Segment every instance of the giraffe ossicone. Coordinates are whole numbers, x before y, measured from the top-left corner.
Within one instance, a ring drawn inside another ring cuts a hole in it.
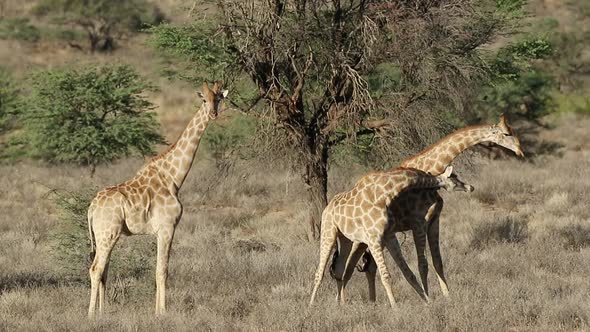
[[[106,286],[109,262],[112,250],[121,235],[154,234],[157,238],[156,295],[155,314],[163,314],[166,309],[166,284],[170,251],[175,229],[182,215],[182,205],[178,197],[178,193],[192,165],[202,136],[210,120],[216,119],[223,110],[223,101],[227,95],[227,90],[221,90],[216,81],[211,89],[205,81],[199,94],[202,99],[202,104],[176,142],[163,152],[148,162],[129,180],[98,192],[88,208],[88,223],[91,242],[95,251],[95,256],[89,271],[91,285],[90,302],[88,312],[89,317],[94,316],[97,305],[100,313],[104,312]]]

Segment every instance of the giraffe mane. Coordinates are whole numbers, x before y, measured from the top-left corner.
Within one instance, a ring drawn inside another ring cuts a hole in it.
[[[177,139],[177,141],[170,145],[163,151],[161,152],[150,160],[148,163],[151,163],[160,160],[175,147],[178,141]]]
[[[446,144],[448,139],[458,134],[475,129],[490,127],[490,128],[495,125],[491,124],[481,124],[479,125],[474,125],[461,128],[447,135],[418,153],[407,158],[403,160],[401,164],[403,164],[408,161],[416,158],[422,155],[424,155],[430,152],[437,147],[441,145]]]

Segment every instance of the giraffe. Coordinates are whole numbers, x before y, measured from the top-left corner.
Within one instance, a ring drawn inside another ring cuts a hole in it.
[[[439,219],[443,206],[443,200],[436,190],[415,190],[411,189],[401,194],[388,208],[387,213],[389,220],[394,220],[393,225],[388,231],[392,233],[412,230],[418,261],[418,267],[423,287],[417,288],[413,282],[415,276],[403,261],[396,260],[407,280],[424,300],[428,303],[428,264],[425,254],[426,241],[428,242],[435,270],[443,296],[448,296],[449,292],[444,272],[439,243]],[[401,167],[412,167],[434,175],[439,174],[462,152],[470,147],[483,142],[491,142],[511,150],[518,156],[524,156],[518,139],[502,114],[498,124],[487,124],[472,126],[460,129],[438,141],[420,153],[405,160],[401,163]],[[335,260],[332,265],[331,275],[337,280],[339,299],[352,273],[352,267],[359,260],[361,253],[365,251],[359,244],[351,244],[347,238],[338,239],[343,241],[341,245],[343,250],[335,254]],[[369,300],[374,302],[376,298],[375,291],[376,265],[372,260],[370,252],[366,252],[359,269],[366,272],[369,289]],[[391,234],[392,242],[399,245],[394,234]],[[472,191],[474,187],[470,187],[467,191]]]
[[[410,188],[443,188],[450,190],[457,186],[458,180],[450,176],[452,172],[452,165],[443,173],[435,177],[419,170],[408,168],[400,168],[385,172],[376,172],[370,173],[358,180],[352,190],[335,195],[322,213],[322,223],[320,241],[320,260],[315,276],[314,284],[309,305],[313,305],[318,288],[323,278],[324,272],[330,253],[339,234],[356,243],[361,243],[368,247],[374,257],[380,273],[382,282],[386,290],[391,307],[395,306],[395,301],[390,284],[390,277],[384,262],[383,253],[383,248],[385,244],[392,255],[396,254],[390,245],[389,239],[385,237],[387,228],[391,226],[387,221],[386,208],[398,197],[401,192]]]
[[[88,225],[91,244],[95,251],[95,256],[89,271],[91,286],[90,302],[88,312],[89,318],[94,316],[97,304],[102,315],[105,304],[105,289],[111,252],[121,234],[128,235],[152,234],[157,236],[156,298],[156,314],[165,313],[165,291],[170,250],[176,226],[182,215],[182,205],[178,197],[178,193],[192,165],[201,137],[205,130],[209,121],[215,119],[223,108],[221,104],[228,94],[227,90],[220,90],[217,81],[211,90],[205,81],[199,96],[203,101],[201,106],[180,136],[178,140],[166,150],[148,162],[129,180],[98,192],[88,208]]]

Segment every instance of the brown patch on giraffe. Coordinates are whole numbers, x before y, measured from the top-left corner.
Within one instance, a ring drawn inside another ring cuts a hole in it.
[[[384,210],[386,207],[387,206],[386,201],[385,199],[382,199],[378,200],[375,204],[376,207]]]
[[[350,205],[348,205],[345,207],[344,214],[348,216],[353,216],[354,212],[354,207]]]
[[[366,200],[366,199],[361,202],[360,207],[363,211],[366,211],[371,208],[372,204],[371,205],[370,201]]]
[[[358,206],[356,206],[354,210],[353,217],[356,218],[361,217],[363,214],[363,210]]]
[[[377,220],[383,216],[383,214],[385,211],[381,209],[381,210],[375,207],[368,211],[368,213],[369,217],[373,219],[373,220]]]

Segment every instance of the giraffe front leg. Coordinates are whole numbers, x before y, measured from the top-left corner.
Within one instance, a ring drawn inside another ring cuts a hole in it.
[[[428,241],[433,263],[441,289],[443,296],[447,297],[449,294],[448,285],[445,277],[442,259],[440,251],[439,238],[439,216],[438,214],[433,217],[428,229],[427,234]]]
[[[336,240],[337,232],[337,228],[332,222],[327,220],[323,220],[322,222],[320,242],[320,257],[314,281],[314,286],[312,290],[311,297],[309,304],[310,308],[313,305],[318,289],[323,278],[324,272],[333,246]]]
[[[171,246],[174,234],[174,226],[159,229],[157,240],[157,256],[156,279],[156,305],[155,309],[156,315],[164,314],[166,310],[166,283],[168,275],[168,266]]]
[[[425,252],[426,244],[426,232],[424,228],[425,221],[415,221],[411,222],[406,223],[416,225],[412,231],[416,252],[417,253],[418,267],[422,283],[422,285],[425,295],[427,296],[429,295],[428,286],[428,262],[426,258]]]
[[[382,283],[388,297],[391,307],[394,308],[396,307],[396,302],[392,291],[391,284],[391,278],[389,272],[386,267],[383,255],[383,247],[380,241],[369,244],[369,248],[374,259],[377,267],[380,274]]]
[[[386,245],[390,254],[394,260],[396,264],[400,269],[405,278],[415,290],[418,294],[425,302],[429,303],[429,299],[422,287],[418,281],[415,275],[409,267],[407,263],[402,254],[401,248],[394,231],[389,231],[386,235]]]

